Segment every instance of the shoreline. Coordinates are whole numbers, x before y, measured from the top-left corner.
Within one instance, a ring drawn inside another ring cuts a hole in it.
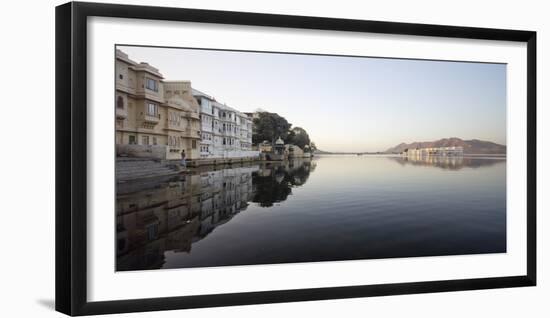
[[[407,157],[403,155],[398,153],[316,153],[315,156],[328,156],[326,155],[333,156],[378,156],[391,157],[396,156],[405,157]],[[470,154],[466,153],[461,156],[462,157],[497,157],[506,158],[507,154]],[[452,156],[446,156],[449,157],[454,157]]]
[[[115,160],[115,182],[119,184],[150,179],[172,177],[179,175],[192,175],[199,172],[216,170],[226,168],[265,164],[284,164],[292,160],[311,160],[313,157],[298,157],[282,160],[266,160],[259,157],[227,158],[205,159],[188,159],[186,168],[182,168],[180,164],[180,160],[163,160],[148,158],[124,157],[117,157]]]

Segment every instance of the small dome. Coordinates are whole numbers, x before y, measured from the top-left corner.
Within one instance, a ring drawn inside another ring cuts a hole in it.
[[[276,141],[275,144],[278,145],[284,145],[284,141],[279,137]]]

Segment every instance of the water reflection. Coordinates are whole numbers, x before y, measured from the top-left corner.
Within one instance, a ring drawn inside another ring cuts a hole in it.
[[[286,162],[266,164],[255,176],[253,183],[255,191],[252,201],[258,203],[263,207],[271,207],[274,203],[286,200],[288,195],[292,193],[292,187],[300,186],[306,183],[310,173],[315,167],[315,163],[312,163],[310,159],[295,159]]]
[[[254,164],[207,169],[186,176],[163,180],[133,182],[117,185],[117,270],[131,270],[220,266],[428,256],[506,252],[506,160],[502,158],[435,158],[428,160],[411,160],[407,158],[383,156],[342,156],[330,155],[304,160],[267,164]]]
[[[146,181],[123,184],[117,187],[117,237],[116,241],[117,253],[117,270],[133,270],[163,268],[165,252],[182,253],[190,253],[193,244],[208,236],[216,228],[228,222],[240,212],[245,210],[252,201],[262,207],[271,207],[274,203],[284,201],[292,192],[292,188],[305,184],[315,165],[310,159],[295,159],[288,162],[234,166],[198,171],[192,174],[154,182]]]
[[[459,170],[465,167],[474,168],[493,165],[506,159],[505,157],[483,157],[453,156],[395,156],[389,157],[402,165],[412,164],[410,165],[436,167],[451,170]]]

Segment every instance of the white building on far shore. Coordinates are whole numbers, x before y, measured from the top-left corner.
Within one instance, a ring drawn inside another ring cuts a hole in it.
[[[463,156],[463,147],[457,146],[451,147],[443,147],[421,148],[415,148],[407,149],[402,153],[404,156],[413,157],[440,156]]]

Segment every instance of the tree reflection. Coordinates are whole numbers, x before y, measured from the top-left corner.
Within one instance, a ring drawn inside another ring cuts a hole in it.
[[[298,186],[305,184],[311,171],[315,168],[315,164],[309,159],[300,159],[296,159],[277,163],[270,163],[266,164],[254,175],[253,184],[255,191],[252,201],[263,207],[271,207],[275,203],[283,201],[292,193],[292,188]]]

